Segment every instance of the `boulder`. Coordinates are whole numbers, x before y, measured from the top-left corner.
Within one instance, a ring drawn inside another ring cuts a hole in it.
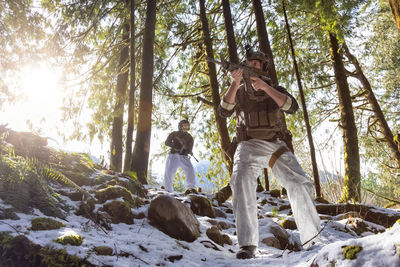
[[[151,224],[159,229],[166,234],[176,239],[192,242],[200,236],[199,222],[192,212],[192,210],[176,199],[168,195],[160,195],[151,201],[148,211],[148,218]]]
[[[112,222],[116,224],[119,223],[133,224],[134,218],[130,205],[127,202],[116,200],[113,201],[108,203],[103,206],[103,210],[107,212],[111,217]]]

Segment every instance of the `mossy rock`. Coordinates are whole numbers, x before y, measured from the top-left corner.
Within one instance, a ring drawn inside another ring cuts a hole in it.
[[[279,198],[281,195],[281,191],[277,189],[273,190],[271,190],[270,193],[271,196],[277,198]]]
[[[31,230],[37,231],[38,230],[51,230],[58,229],[66,226],[65,225],[65,224],[61,222],[54,220],[50,218],[46,218],[38,217],[40,218],[35,218],[31,220],[31,226],[32,224]]]
[[[352,260],[357,258],[357,253],[358,253],[362,250],[362,246],[355,245],[353,246],[345,246],[343,249],[343,256],[347,259]]]
[[[10,236],[8,233],[2,232],[0,234],[0,266],[14,267],[29,266],[94,266],[87,261],[76,256],[67,254],[66,250],[58,249],[53,249],[46,247],[42,247],[39,245],[32,243],[26,236],[22,235],[14,237]]]
[[[284,220],[279,224],[283,227],[283,228],[293,230],[297,229],[297,226],[294,220],[286,219]]]
[[[95,197],[100,201],[98,202],[103,203],[109,200],[121,198],[125,201],[128,202],[131,206],[136,208],[139,207],[144,204],[142,200],[141,199],[137,197],[133,197],[130,191],[128,191],[125,187],[117,186],[109,186],[106,188],[102,189],[95,192]]]
[[[113,255],[113,249],[111,247],[105,246],[96,246],[98,247],[94,247],[93,251],[98,255],[109,256]]]
[[[216,192],[214,197],[213,200],[217,200],[218,204],[218,205],[222,205],[225,201],[229,199],[230,196],[231,198],[232,192],[230,185],[229,184],[225,186],[217,192]]]
[[[104,205],[103,210],[107,212],[112,218],[111,217],[112,222],[116,224],[119,223],[133,224],[134,218],[134,216],[131,210],[131,206],[127,203],[123,201],[115,200]]]
[[[118,185],[124,187],[134,195],[135,195],[142,198],[147,198],[147,191],[139,181],[135,178],[133,178],[129,176],[126,176],[122,177],[115,177],[114,180],[110,181],[109,184],[113,183],[113,185]]]
[[[86,201],[81,201],[78,209],[75,214],[79,216],[82,216],[87,217],[92,213],[95,208],[95,200],[92,198],[90,198]]]
[[[76,234],[70,234],[72,235],[68,235],[62,236],[60,237],[55,240],[54,241],[60,244],[65,245],[69,244],[70,245],[75,246],[79,246],[82,244],[83,240],[83,239],[80,235]]]

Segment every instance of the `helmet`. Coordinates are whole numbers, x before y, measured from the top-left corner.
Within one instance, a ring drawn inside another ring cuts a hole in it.
[[[248,45],[247,44],[245,48],[246,50],[246,59],[247,61],[254,60],[259,60],[264,71],[268,70],[267,69],[268,63],[268,59],[266,55],[263,52],[259,51],[255,51]]]
[[[182,130],[183,127],[184,126],[182,125],[186,123],[190,125],[190,122],[186,119],[184,119],[180,121],[178,125],[178,129],[181,130]]]

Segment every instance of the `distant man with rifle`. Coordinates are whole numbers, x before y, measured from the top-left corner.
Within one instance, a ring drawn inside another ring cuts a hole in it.
[[[167,158],[165,169],[164,180],[164,185],[166,190],[173,193],[173,179],[175,176],[177,169],[180,167],[183,171],[186,177],[186,183],[187,189],[196,189],[195,179],[195,175],[193,166],[190,160],[189,155],[193,155],[192,151],[194,142],[193,138],[188,132],[190,128],[190,124],[188,120],[185,119],[180,121],[178,125],[178,131],[171,132],[164,143],[171,148],[170,152]]]
[[[274,176],[281,185],[286,188],[302,243],[313,244],[309,240],[315,241],[319,239],[320,221],[313,200],[314,192],[312,183],[307,177],[293,154],[284,141],[285,133],[279,112],[293,113],[298,109],[298,105],[294,97],[288,93],[286,89],[280,86],[272,86],[267,77],[267,57],[262,53],[247,49],[245,67],[231,69],[231,84],[218,107],[219,115],[225,118],[231,116],[235,111],[237,131],[236,136],[238,144],[234,157],[234,166],[230,182],[233,200],[233,208],[235,216],[238,240],[240,249],[236,256],[240,259],[253,258],[259,240],[256,186],[257,188],[257,178],[263,168],[270,167]]]

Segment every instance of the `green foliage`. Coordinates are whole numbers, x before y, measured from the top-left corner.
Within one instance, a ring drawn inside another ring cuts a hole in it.
[[[5,202],[10,204],[18,210],[24,211],[28,211],[32,208],[37,208],[42,211],[45,215],[63,218],[65,216],[62,209],[66,210],[67,208],[49,186],[37,167],[32,161],[19,157],[12,157],[4,155],[0,155],[0,183],[2,186],[0,189],[1,197]]]

